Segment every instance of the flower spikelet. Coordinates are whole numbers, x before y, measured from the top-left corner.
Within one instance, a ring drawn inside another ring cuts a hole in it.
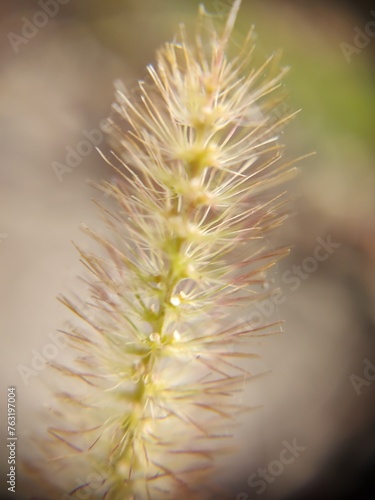
[[[237,403],[245,379],[251,379],[243,360],[257,356],[251,352],[251,339],[263,333],[245,320],[249,302],[257,299],[256,289],[264,280],[265,272],[285,251],[262,248],[266,232],[283,220],[284,193],[279,188],[290,168],[283,160],[278,135],[288,116],[274,116],[284,70],[275,69],[275,55],[256,68],[253,63],[254,37],[251,31],[239,47],[230,40],[240,1],[235,1],[224,26],[220,28],[201,7],[195,35],[188,38],[183,25],[175,41],[159,49],[155,66],[148,66],[149,77],[131,93],[118,83],[113,115],[109,121],[113,150],[107,159],[117,171],[118,180],[101,186],[112,197],[111,209],[102,207],[109,229],[109,237],[84,228],[101,249],[97,254],[78,249],[88,272],[90,299],[85,306],[64,296],[60,300],[80,318],[64,332],[76,359],[69,367],[56,363],[53,367],[60,378],[70,381],[69,389],[57,393],[59,404],[43,448],[50,460],[48,467],[57,466],[56,483],[73,498],[90,493],[92,498],[119,499],[190,498],[192,494],[210,498],[209,479],[217,456],[229,450],[231,433],[238,414],[249,409]],[[78,474],[83,481],[73,482]]]

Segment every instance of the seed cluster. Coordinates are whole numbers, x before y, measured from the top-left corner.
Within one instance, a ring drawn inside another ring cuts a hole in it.
[[[158,52],[156,65],[148,68],[149,78],[130,93],[119,83],[117,87],[114,113],[110,121],[111,138],[116,145],[108,160],[117,171],[118,181],[103,184],[103,189],[112,196],[114,209],[102,208],[112,235],[107,238],[85,227],[86,232],[100,245],[103,255],[78,250],[89,273],[90,304],[86,309],[65,297],[60,300],[80,318],[80,326],[71,326],[65,333],[77,357],[73,368],[55,364],[58,374],[74,380],[72,391],[60,391],[57,396],[61,404],[55,412],[56,425],[49,429],[51,440],[44,443],[44,449],[74,486],[74,470],[87,471],[90,478],[71,488],[72,498],[90,490],[94,497],[107,499],[182,498],[197,494],[209,498],[209,473],[214,467],[214,458],[228,449],[232,426],[238,414],[248,408],[238,404],[235,395],[250,375],[241,363],[242,358],[251,358],[251,339],[263,333],[246,322],[246,306],[256,295],[254,291],[264,278],[264,271],[285,252],[262,250],[258,243],[269,229],[282,221],[283,193],[275,191],[290,169],[281,161],[282,149],[278,142],[278,132],[289,117],[282,116],[275,120],[272,110],[278,101],[277,93],[284,70],[274,71],[274,56],[257,68],[253,67],[254,36],[250,32],[233,58],[228,55],[233,46],[230,40],[240,1],[236,0],[222,30],[217,29],[209,15],[201,8],[196,35],[190,41],[182,25],[177,42],[167,44]],[[89,473],[104,463],[106,473],[91,477]]]

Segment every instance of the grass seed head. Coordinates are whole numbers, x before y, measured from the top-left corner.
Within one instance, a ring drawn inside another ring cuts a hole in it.
[[[246,308],[265,272],[284,252],[258,247],[267,231],[282,220],[283,193],[279,188],[289,167],[282,162],[282,150],[277,135],[286,118],[281,116],[275,123],[272,107],[277,98],[284,70],[275,71],[272,56],[259,67],[253,67],[254,38],[251,32],[238,48],[231,40],[235,19],[241,2],[236,0],[223,28],[217,28],[210,16],[201,8],[195,36],[188,37],[183,25],[175,42],[164,45],[157,53],[156,65],[148,67],[149,78],[131,94],[121,85],[117,86],[114,112],[110,120],[110,135],[116,146],[108,159],[121,179],[102,188],[113,198],[113,210],[102,208],[112,235],[107,239],[88,228],[84,229],[103,251],[99,255],[78,250],[89,274],[90,304],[85,308],[65,297],[60,300],[79,318],[66,332],[71,349],[78,355],[73,366],[54,365],[58,377],[64,378],[69,389],[57,394],[58,409],[42,447],[49,460],[44,469],[47,476],[55,465],[57,486],[64,491],[69,483],[72,498],[91,492],[93,497],[110,499],[181,498],[194,494],[209,498],[209,477],[217,457],[228,449],[227,441],[237,417],[245,408],[235,398],[245,379],[251,377],[239,360],[256,357],[251,351],[251,338],[256,333],[246,321]],[[74,482],[79,470],[80,481]]]

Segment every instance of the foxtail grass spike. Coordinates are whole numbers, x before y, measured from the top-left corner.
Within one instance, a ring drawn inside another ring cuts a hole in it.
[[[119,82],[108,129],[112,150],[106,159],[116,171],[116,181],[104,183],[101,188],[112,197],[112,204],[101,208],[109,229],[106,236],[86,227],[82,228],[97,245],[97,251],[78,250],[85,269],[91,299],[86,304],[64,297],[59,298],[77,317],[64,333],[74,359],[70,364],[54,363],[51,369],[56,373],[56,406],[51,412],[47,437],[37,438],[45,458],[37,464],[50,487],[60,491],[60,498],[103,498],[107,500],[195,498],[220,498],[212,494],[218,458],[231,452],[231,437],[239,415],[255,405],[240,403],[244,381],[251,379],[252,342],[264,331],[247,321],[249,303],[261,299],[260,287],[268,270],[287,250],[267,248],[266,233],[285,219],[283,183],[292,169],[283,161],[279,133],[289,116],[278,113],[284,69],[276,69],[276,54],[257,67],[254,62],[254,37],[252,32],[243,40],[233,43],[235,21],[241,0],[235,0],[224,26],[201,8],[196,33],[188,36],[183,25],[175,42],[166,44],[157,52],[156,65],[148,67],[148,77],[131,93]]]

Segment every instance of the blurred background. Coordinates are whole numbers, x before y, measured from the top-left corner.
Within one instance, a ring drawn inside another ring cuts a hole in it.
[[[336,500],[365,500],[375,498],[375,136],[375,10],[371,1],[324,1],[244,0],[237,27],[239,39],[254,23],[258,38],[258,52],[266,57],[275,49],[283,48],[283,63],[292,67],[286,79],[290,110],[303,109],[282,136],[290,158],[313,152],[317,154],[301,161],[298,176],[290,185],[293,215],[271,242],[276,245],[294,245],[289,257],[278,265],[270,280],[282,288],[282,300],[264,304],[260,312],[264,319],[284,318],[284,333],[259,344],[264,369],[272,373],[253,384],[246,394],[250,404],[261,404],[264,408],[246,418],[239,433],[241,448],[223,477],[234,499]],[[46,402],[38,374],[20,376],[20,366],[30,368],[35,351],[40,352],[52,333],[62,326],[69,315],[54,297],[78,289],[76,277],[82,270],[72,240],[84,247],[89,244],[78,230],[81,222],[97,228],[101,223],[91,198],[105,199],[88,184],[88,180],[112,179],[113,173],[96,151],[94,146],[106,147],[99,131],[113,101],[113,81],[120,78],[129,88],[145,75],[145,66],[153,61],[158,45],[173,38],[179,22],[193,23],[199,2],[192,0],[66,0],[43,15],[41,5],[48,1],[0,1],[0,233],[1,421],[5,423],[6,387],[17,386],[18,422],[18,459],[33,453],[26,443]],[[299,444],[295,459],[281,468],[274,465],[288,442]],[[206,0],[207,11],[219,16],[229,12],[230,0]],[[18,467],[18,498],[26,498],[26,481]],[[5,451],[1,451],[2,478],[7,470]],[[325,260],[317,260],[317,247],[324,248]],[[269,471],[260,488],[262,468]],[[0,430],[3,444],[6,430],[3,423]],[[80,144],[89,137],[90,147]]]

